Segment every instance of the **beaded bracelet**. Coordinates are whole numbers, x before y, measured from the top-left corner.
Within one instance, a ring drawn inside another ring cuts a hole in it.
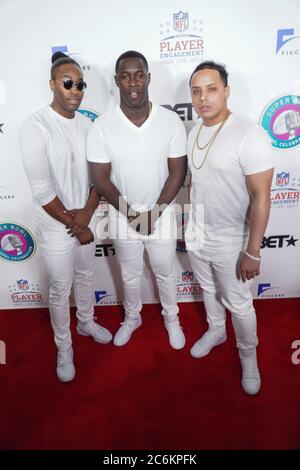
[[[250,254],[246,251],[245,250],[245,255],[248,257],[252,260],[256,261],[260,261],[261,257],[262,256],[256,257]]]

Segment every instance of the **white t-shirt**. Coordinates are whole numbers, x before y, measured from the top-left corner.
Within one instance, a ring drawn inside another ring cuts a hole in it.
[[[160,106],[153,105],[151,114],[141,127],[135,126],[125,115],[118,104],[117,106],[98,118],[94,123],[89,133],[87,153],[89,161],[99,163],[111,163],[111,180],[128,204],[141,212],[151,209],[155,204],[169,175],[168,164],[168,158],[177,158],[186,155],[186,132],[182,122],[177,114]],[[127,220],[110,205],[109,216],[110,226],[114,219],[123,220],[127,228]],[[167,216],[167,209],[160,219],[164,220]],[[116,233],[109,232],[113,238],[117,237]]]
[[[245,176],[261,172],[274,167],[270,140],[266,132],[257,123],[232,113],[210,147],[200,150],[194,145],[201,122],[193,128],[188,137],[188,157],[192,178],[191,202],[192,206],[186,233],[186,242],[188,250],[199,250],[199,255],[204,259],[213,261],[223,259],[238,251],[242,250],[247,242],[249,234],[249,223],[250,197],[245,180]],[[203,126],[199,136],[198,143],[201,148],[207,143],[217,130],[220,124],[211,127]],[[194,165],[199,167],[203,161],[208,150],[204,165],[199,169],[195,169]]]
[[[64,225],[49,215],[42,207],[50,202],[57,196],[67,209],[81,208],[85,206],[89,193],[89,177],[86,156],[86,144],[87,136],[91,123],[89,119],[77,112],[74,118],[68,119],[55,112],[51,107],[47,106],[36,113],[25,122],[21,132],[21,152],[24,166],[32,192],[38,227],[43,230],[62,231],[66,230]]]

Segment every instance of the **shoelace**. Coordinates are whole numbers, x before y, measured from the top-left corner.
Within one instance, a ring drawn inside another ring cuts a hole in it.
[[[136,325],[137,321],[134,323],[130,323],[127,321],[123,321],[125,322],[121,322],[121,325],[127,329],[131,328]]]
[[[205,332],[201,339],[201,343],[204,343],[205,345],[205,342],[210,341],[216,336],[210,332],[210,334],[207,330],[207,332]]]
[[[245,376],[250,377],[256,378],[258,377],[258,373],[257,368],[255,357],[249,356],[251,357],[244,357],[242,358],[243,364],[243,371]]]
[[[88,328],[91,328],[91,331],[95,333],[98,332],[95,330],[100,329],[100,331],[103,331],[104,329],[102,326],[97,323],[96,322],[97,318],[95,315],[89,323]]]
[[[102,328],[101,325],[98,324],[93,321],[92,321],[89,326],[91,328],[92,332],[96,333],[98,329],[98,331],[101,330],[99,331],[103,330],[103,326]],[[95,316],[94,319],[96,319]]]
[[[59,360],[58,362],[58,366],[61,367],[66,367],[67,365],[71,365],[72,363],[72,361],[66,360],[67,361]]]
[[[69,357],[65,357],[67,356],[65,355],[60,354],[58,358],[58,362],[57,360],[59,366],[66,366],[68,364],[72,364],[73,362],[71,355]]]
[[[166,322],[167,327],[170,326],[171,331],[173,328],[177,328],[183,332],[183,329],[180,323],[178,322],[180,321],[177,321],[173,322]]]

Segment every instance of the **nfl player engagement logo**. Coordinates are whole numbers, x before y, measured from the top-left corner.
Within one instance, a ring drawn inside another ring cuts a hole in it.
[[[300,96],[294,95],[281,95],[266,106],[261,118],[261,126],[267,131],[271,138],[273,147],[280,149],[287,149],[292,148],[300,144]]]
[[[173,16],[173,28],[175,31],[182,32],[188,29],[189,25],[189,21],[188,12],[184,12],[180,11],[178,13],[174,13]]]
[[[203,38],[202,34],[203,30],[203,21],[195,18],[190,18],[190,13],[179,10],[178,12],[173,12],[173,15],[169,17],[169,21],[166,21],[160,24],[160,33],[161,37],[160,44],[160,58],[162,63],[181,62],[190,62],[199,61],[204,52]]]
[[[280,173],[277,173],[276,178],[276,185],[282,187],[288,185],[289,181],[289,173],[285,173],[284,171]]]
[[[40,292],[39,285],[35,283],[30,283],[25,279],[19,279],[14,283],[8,286],[12,302],[16,305],[28,305],[32,304],[39,305],[43,304],[43,300],[42,296]]]
[[[16,281],[17,287],[21,290],[29,290],[29,284],[27,280],[21,279]]]
[[[179,275],[177,278],[176,288],[177,294],[177,299],[183,299],[187,300],[192,299],[198,299],[202,294],[202,290],[196,280],[194,280],[194,276],[192,271],[185,271],[181,273],[181,278]]]
[[[274,184],[272,184],[271,193],[271,198],[272,208],[292,208],[298,207],[300,199],[300,180],[299,175],[288,172],[282,171],[274,175]]]
[[[193,272],[187,271],[183,272],[182,273],[182,281],[185,282],[192,282],[193,280]]]
[[[19,225],[11,223],[6,223],[4,224],[0,224],[0,259],[3,259],[7,261],[17,262],[18,261],[24,261],[29,259],[33,256],[35,252],[36,246],[33,236],[29,231],[29,230]]]

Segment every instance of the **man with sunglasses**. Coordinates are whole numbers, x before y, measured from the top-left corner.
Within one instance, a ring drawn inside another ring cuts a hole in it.
[[[93,230],[94,222],[93,214],[98,205],[99,196],[94,187],[90,187],[88,169],[86,158],[86,139],[91,123],[86,117],[76,112],[80,106],[86,86],[80,64],[64,54],[59,52],[52,56],[52,62],[50,86],[53,93],[53,100],[50,106],[43,108],[28,119],[23,127],[21,134],[21,149],[24,166],[32,192],[37,225],[37,236],[41,253],[49,276],[49,306],[51,322],[54,332],[54,339],[58,349],[57,362],[57,376],[63,382],[71,381],[75,376],[70,324],[69,298],[73,283],[77,310],[77,333],[86,336],[92,336],[97,343],[109,343],[113,337],[110,332],[94,322],[93,289],[93,267],[95,251]]]
[[[124,291],[125,320],[114,337],[114,345],[123,347],[130,339],[132,334],[142,323],[140,312],[142,308],[141,295],[141,285],[143,270],[143,254],[145,248],[148,252],[150,263],[155,275],[159,292],[165,327],[168,333],[171,346],[175,349],[182,349],[185,344],[185,337],[178,319],[178,307],[176,299],[175,254],[177,234],[173,201],[185,179],[187,162],[186,155],[186,134],[184,126],[177,114],[160,106],[154,105],[149,101],[148,90],[150,79],[147,60],[141,53],[134,51],[127,51],[118,58],[115,68],[115,81],[120,93],[120,104],[100,117],[94,124],[88,137],[88,155],[95,184],[110,204],[109,219],[110,236],[114,239],[116,254],[120,265]]]

